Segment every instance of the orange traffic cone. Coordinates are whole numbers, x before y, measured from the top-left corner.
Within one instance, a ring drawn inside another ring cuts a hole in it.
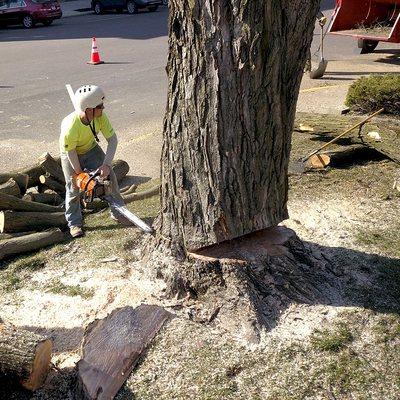
[[[93,36],[92,41],[91,60],[86,63],[94,65],[103,64],[104,62],[100,60],[100,59],[95,36],[94,38]]]

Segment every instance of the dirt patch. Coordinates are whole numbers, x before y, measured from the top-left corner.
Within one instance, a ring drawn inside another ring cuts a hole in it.
[[[135,306],[142,302],[164,305],[178,317],[161,333],[141,364],[133,373],[118,395],[118,399],[272,399],[345,399],[350,398],[395,399],[399,392],[400,338],[399,323],[400,251],[398,227],[399,195],[391,188],[398,166],[389,160],[350,164],[344,168],[291,176],[289,199],[290,219],[283,224],[293,228],[313,251],[332,260],[343,284],[342,291],[335,301],[306,304],[294,302],[282,310],[271,330],[263,332],[260,345],[244,346],[224,331],[217,316],[211,321],[193,322],[193,317],[202,306],[194,301],[175,301],[163,298],[163,283],[148,274],[145,264],[139,261],[139,249],[143,238],[137,231],[120,227],[107,219],[107,213],[87,217],[88,233],[86,237],[36,254],[1,263],[0,277],[1,287],[0,315],[15,324],[53,337],[56,347],[53,361],[61,370],[50,375],[45,387],[33,396],[14,391],[8,398],[69,399],[74,380],[72,368],[79,357],[79,346],[84,326],[95,318],[101,318],[115,308],[127,305]],[[326,137],[342,130],[343,125],[352,125],[353,121],[341,116],[334,125],[336,130],[315,127],[314,133],[294,132],[292,160],[300,158],[326,141]],[[158,209],[158,198],[141,201],[129,206],[143,218],[154,218]]]

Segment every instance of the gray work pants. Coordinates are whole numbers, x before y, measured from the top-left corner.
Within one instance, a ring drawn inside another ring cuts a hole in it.
[[[74,226],[82,226],[82,218],[79,188],[73,183],[73,177],[75,173],[68,159],[67,154],[63,153],[61,155],[61,162],[66,184],[65,213],[66,218],[69,227]],[[100,146],[96,145],[95,147],[86,153],[78,156],[82,170],[95,170],[103,164],[105,155]],[[104,198],[110,203],[111,213],[116,219],[118,217],[118,213],[113,205],[123,206],[124,202],[120,194],[117,179],[112,169],[111,170],[110,177],[112,193]]]

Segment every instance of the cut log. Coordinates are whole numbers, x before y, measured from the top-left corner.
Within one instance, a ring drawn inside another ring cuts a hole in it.
[[[29,183],[29,177],[27,174],[19,173],[4,173],[0,174],[0,184],[3,184],[12,179],[17,183],[20,189],[20,191],[22,195],[25,193]]]
[[[132,184],[132,185],[125,187],[119,191],[121,192],[119,193],[126,195],[126,194],[130,194],[136,192],[137,186],[136,184]]]
[[[64,213],[62,212],[55,213],[37,212],[25,212],[3,211],[0,214],[0,233],[7,233],[31,231],[45,229],[53,227],[57,227],[61,228],[66,226],[67,224]]]
[[[28,167],[19,171],[19,173],[25,174],[28,175],[28,182],[27,186],[28,188],[37,186],[38,185],[40,181],[39,179],[40,175],[44,174],[45,172],[41,166],[35,165],[36,166]]]
[[[47,152],[40,156],[39,160],[39,164],[42,168],[44,170],[53,178],[55,179],[59,182],[65,185],[65,180],[63,172],[60,163],[56,160]]]
[[[114,172],[117,178],[118,182],[119,182],[128,174],[129,170],[129,166],[127,162],[123,160],[115,160],[114,162],[113,160],[112,167]]]
[[[21,195],[21,191],[19,186],[16,181],[12,178],[10,178],[6,183],[0,184],[0,193],[6,194],[18,197],[22,196]]]
[[[131,202],[146,199],[152,197],[159,194],[160,192],[160,186],[158,185],[152,188],[138,192],[133,193],[129,193],[125,195],[122,196],[126,204],[131,203]]]
[[[58,206],[64,202],[63,198],[57,193],[53,191],[51,192],[53,193],[27,193],[24,197],[23,195],[23,200],[30,202],[34,202],[51,205],[56,206]]]
[[[103,320],[96,320],[87,327],[82,344],[82,359],[77,363],[78,378],[77,393],[80,398],[98,400],[113,399],[138,362],[143,353],[164,324],[173,316],[161,307],[143,304],[135,309],[128,307],[115,310]]]
[[[362,144],[354,144],[345,147],[341,146],[333,150],[327,151],[313,155],[307,162],[307,167],[318,169],[322,169],[329,165],[329,166],[336,167],[351,165],[357,162],[364,161],[378,160],[385,157],[374,149]]]
[[[23,200],[16,197],[1,193],[0,194],[0,210],[28,211],[31,212],[46,212],[50,213],[55,212],[60,212],[62,208],[44,204],[42,204]]]
[[[158,185],[152,188],[138,192],[125,194],[126,193],[122,193],[122,197],[125,203],[126,204],[133,203],[131,202],[147,199],[159,194],[160,190],[160,186]],[[86,204],[86,209],[93,211],[100,211],[108,207],[110,205],[106,201],[102,200],[97,200],[93,202]]]
[[[18,232],[14,233],[0,233],[0,241],[10,239],[32,234],[32,232]]]
[[[60,183],[49,175],[47,172],[45,175],[41,175],[39,178],[41,184],[45,185],[49,188],[57,192],[58,193],[64,193],[65,191],[65,186],[61,183]]]
[[[0,260],[12,256],[36,250],[52,245],[63,242],[66,238],[65,234],[61,230],[57,228],[58,229],[52,229],[48,231],[26,235],[1,241],[0,244]]]
[[[11,383],[18,382],[26,389],[33,391],[42,386],[47,376],[50,366],[52,347],[52,342],[48,339],[28,331],[20,329],[8,323],[0,323],[0,374],[3,378]]]

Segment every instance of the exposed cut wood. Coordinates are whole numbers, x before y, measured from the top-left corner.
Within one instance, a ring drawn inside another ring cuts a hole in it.
[[[55,179],[59,182],[63,184],[65,184],[65,180],[64,176],[60,162],[54,159],[50,154],[47,152],[40,156],[39,160],[39,164],[51,177]]]
[[[29,179],[28,180],[28,184],[27,186],[28,188],[37,186],[38,185],[40,181],[39,180],[40,175],[45,173],[45,172],[41,166],[36,165],[34,166],[25,168],[18,172],[20,173],[28,175]]]
[[[25,193],[28,186],[29,177],[27,174],[19,173],[4,173],[0,174],[0,184],[2,184],[6,183],[10,179],[14,179],[14,180],[18,185],[20,189],[21,194]]]
[[[11,383],[18,382],[26,389],[33,391],[39,388],[44,382],[47,376],[50,366],[52,347],[52,342],[48,339],[28,331],[17,328],[9,323],[0,323],[0,375],[3,375]]]
[[[28,193],[23,196],[23,200],[31,202],[34,202],[57,206],[63,203],[63,198],[57,193],[53,191],[50,191],[53,193]]]
[[[31,231],[45,229],[53,227],[65,227],[67,223],[63,212],[54,213],[38,212],[26,212],[6,211],[2,211],[0,214],[0,233],[7,233]]]
[[[77,363],[78,377],[78,395],[84,399],[99,400],[113,399],[122,385],[128,377],[144,352],[166,321],[170,319],[172,315],[161,307],[143,304],[135,309],[128,307],[115,310],[105,318],[101,320],[96,320],[87,327],[82,345],[82,359]]]
[[[44,175],[40,175],[39,179],[41,184],[45,185],[49,188],[59,193],[64,193],[65,191],[65,185],[64,185],[56,180],[50,176],[51,175],[47,173]]]
[[[21,193],[20,188],[16,181],[12,178],[11,177],[8,181],[2,184],[0,184],[0,193],[2,193],[18,197],[22,196],[21,195]]]
[[[129,165],[126,161],[122,160],[115,160],[114,162],[113,160],[112,167],[114,172],[117,178],[118,182],[119,182],[128,174],[129,170]]]
[[[60,212],[62,208],[44,204],[42,204],[23,200],[16,197],[1,193],[0,194],[0,210],[12,210],[19,211],[42,212]]]
[[[65,234],[61,230],[57,228],[58,229],[52,229],[44,232],[34,233],[28,235],[24,235],[20,237],[12,238],[0,241],[0,260],[12,256],[36,250],[52,245],[63,242],[66,238]]]
[[[308,167],[314,169],[322,169],[326,167],[330,164],[330,158],[328,155],[324,154],[315,154],[308,159],[307,164]]]

